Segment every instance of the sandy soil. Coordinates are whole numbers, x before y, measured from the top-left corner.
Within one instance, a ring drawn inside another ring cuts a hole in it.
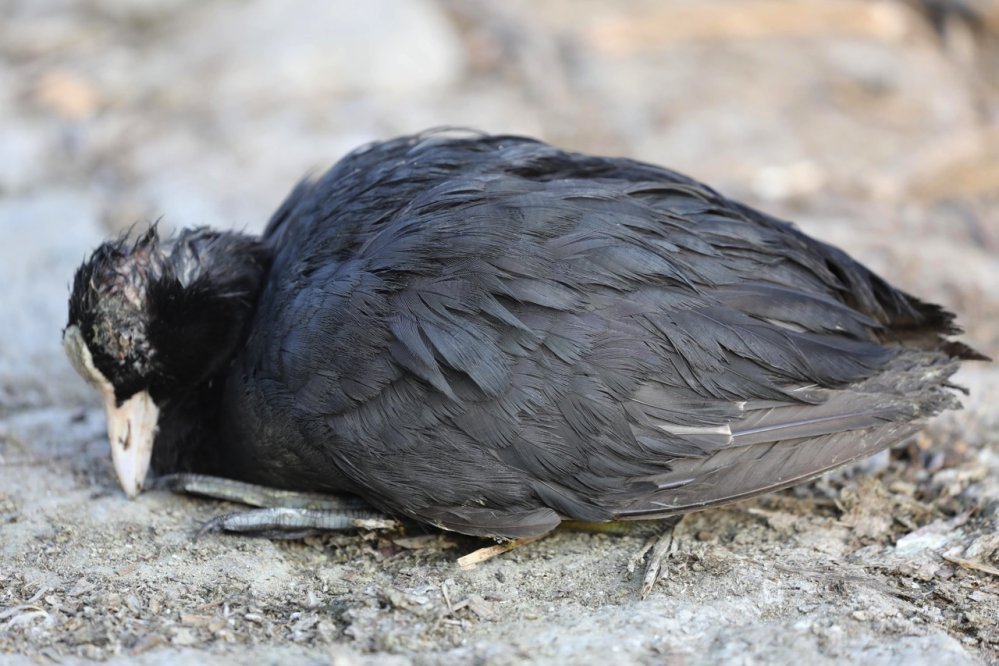
[[[0,662],[18,664],[109,660],[143,664],[770,663],[999,664],[999,370],[992,364],[968,365],[957,380],[971,390],[963,411],[944,414],[908,447],[793,491],[687,517],[681,524],[666,576],[643,601],[628,563],[659,527],[644,524],[622,534],[563,531],[464,573],[454,561],[483,543],[436,534],[326,536],[286,542],[212,535],[193,541],[199,523],[232,506],[151,491],[128,503],[113,480],[97,398],[73,374],[58,348],[69,281],[76,264],[103,238],[138,221],[259,229],[293,183],[364,141],[446,123],[533,134],[574,149],[634,156],[670,165],[799,223],[807,232],[839,244],[906,289],[957,311],[973,346],[999,357],[999,148],[996,4],[967,0],[983,22],[948,19],[940,36],[910,2],[735,0],[605,3],[594,0],[499,3],[415,0],[303,0],[293,13],[280,1],[7,0],[0,5],[0,306],[5,325],[0,362]]]

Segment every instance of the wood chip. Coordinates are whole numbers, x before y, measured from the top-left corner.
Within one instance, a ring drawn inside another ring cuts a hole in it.
[[[470,570],[482,563],[520,546],[528,544],[538,540],[544,535],[524,538],[510,541],[505,543],[479,549],[469,554],[457,559],[459,567],[463,570]]]

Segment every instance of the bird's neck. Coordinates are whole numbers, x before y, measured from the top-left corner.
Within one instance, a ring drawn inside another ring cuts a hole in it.
[[[221,436],[219,420],[224,376],[218,376],[185,394],[169,399],[161,406],[157,433],[153,449],[152,469],[155,475],[185,472],[219,475],[222,471]]]
[[[163,276],[150,287],[151,316],[150,337],[164,371],[159,383],[150,388],[160,412],[152,465],[155,472],[216,472],[222,444],[219,425],[223,391],[228,370],[244,346],[260,293],[269,273],[270,255],[260,238],[236,233],[197,229],[183,231],[174,239],[160,248]]]

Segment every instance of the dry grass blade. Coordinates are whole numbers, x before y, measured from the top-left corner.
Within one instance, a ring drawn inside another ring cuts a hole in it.
[[[942,555],[943,559],[964,568],[982,572],[996,576],[999,576],[999,568],[994,567],[981,563],[965,559],[947,555]]]

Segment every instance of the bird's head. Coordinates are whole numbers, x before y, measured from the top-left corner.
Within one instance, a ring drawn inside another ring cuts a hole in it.
[[[76,272],[69,301],[69,320],[63,335],[64,348],[78,373],[99,391],[104,403],[115,471],[127,496],[134,497],[140,492],[151,460],[161,405],[214,379],[228,364],[241,344],[269,263],[259,239],[244,235],[203,229],[185,230],[172,239],[161,240],[154,226],[136,239],[124,238],[101,245]]]

